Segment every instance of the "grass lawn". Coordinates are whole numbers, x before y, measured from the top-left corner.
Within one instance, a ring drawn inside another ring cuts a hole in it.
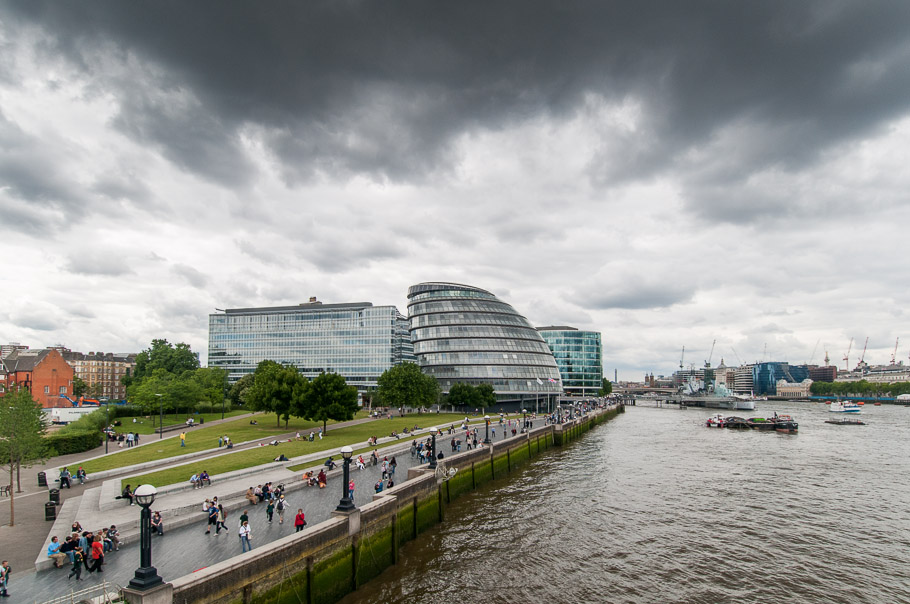
[[[464,418],[464,414],[413,414],[403,418],[383,419],[328,431],[322,440],[284,442],[277,446],[266,446],[245,450],[211,459],[200,460],[190,466],[162,470],[124,478],[121,483],[134,485],[151,484],[157,487],[188,481],[194,470],[199,471],[205,470],[217,480],[218,474],[267,463],[282,453],[290,458],[320,451],[327,451],[326,456],[331,454],[340,459],[338,451],[343,445],[364,441],[371,436],[383,437],[388,435],[394,430],[401,431],[406,425],[410,430],[416,423],[421,429],[432,426],[447,427],[451,424],[457,425]],[[402,435],[402,442],[410,442],[411,438],[407,435]],[[187,447],[183,451],[189,450],[191,440],[188,436]],[[308,432],[301,429],[301,435],[305,436]],[[226,432],[233,439],[233,432]],[[419,438],[428,437],[424,432]],[[217,433],[213,444],[217,445]],[[371,450],[364,446],[363,451]],[[179,441],[175,444],[179,450]]]
[[[130,417],[117,418],[117,420],[122,422],[122,426],[116,426],[115,430],[118,434],[121,433],[133,432],[142,435],[149,435],[153,434],[158,425],[158,415],[147,417],[136,417],[136,422]],[[202,413],[190,415],[183,414],[175,416],[173,414],[164,416],[164,423],[165,427],[175,425],[184,424],[189,417],[193,417],[197,425],[202,421],[209,422],[222,419],[220,411],[216,413]],[[249,413],[249,411],[239,410],[225,411],[225,419],[239,415]]]

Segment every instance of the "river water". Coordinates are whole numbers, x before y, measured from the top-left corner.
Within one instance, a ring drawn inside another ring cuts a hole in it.
[[[792,412],[801,427],[797,435],[706,428],[703,421],[716,410],[628,407],[625,414],[591,431],[567,447],[551,449],[504,480],[485,485],[447,508],[446,521],[403,548],[399,564],[342,601],[346,604],[386,603],[673,602],[709,603],[758,602],[879,603],[910,602],[910,408],[867,405],[860,417],[867,426],[831,426],[823,421],[842,414],[828,413],[825,404],[761,402],[753,415]]]

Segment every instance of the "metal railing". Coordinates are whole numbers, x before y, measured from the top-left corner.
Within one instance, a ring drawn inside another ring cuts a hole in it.
[[[41,604],[80,604],[86,602],[93,604],[110,604],[122,602],[121,595],[121,586],[110,582],[102,581],[101,583],[92,586],[77,590],[72,590],[69,594],[56,597]]]

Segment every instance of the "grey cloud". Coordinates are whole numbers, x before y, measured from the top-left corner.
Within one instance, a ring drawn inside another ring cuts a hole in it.
[[[207,284],[209,280],[207,276],[198,270],[190,266],[183,264],[176,264],[170,268],[172,272],[182,278],[191,285],[196,288],[204,288]]]
[[[245,2],[135,4],[112,1],[78,5],[55,2],[18,1],[9,5],[20,17],[40,24],[57,37],[60,51],[94,69],[84,47],[96,39],[108,40],[165,70],[160,82],[144,72],[119,85],[125,95],[117,122],[127,133],[160,145],[175,163],[220,182],[240,184],[252,174],[238,147],[238,133],[252,125],[279,160],[286,179],[292,182],[322,173],[418,181],[452,164],[451,141],[476,129],[497,129],[540,116],[569,119],[592,93],[611,105],[633,99],[642,109],[637,130],[626,138],[608,129],[591,162],[591,179],[603,185],[626,179],[648,178],[677,167],[683,157],[709,147],[724,127],[746,121],[758,131],[773,123],[781,128],[763,140],[741,140],[743,153],[728,169],[734,186],[743,186],[753,172],[773,167],[792,169],[817,161],[820,153],[848,137],[870,134],[908,109],[910,94],[906,33],[910,26],[910,4],[881,2],[845,3],[816,2],[692,3],[643,2],[575,4],[543,2],[458,3],[430,6],[413,3],[315,2],[285,5],[273,12]],[[165,101],[178,89],[196,101],[174,112]],[[694,191],[690,203],[697,211],[701,200]],[[218,12],[218,27],[211,27],[212,11]]]
[[[66,270],[75,273],[89,275],[110,276],[115,277],[130,274],[134,272],[121,252],[113,250],[84,249],[70,255],[66,265]]]
[[[407,252],[400,243],[390,239],[379,232],[375,232],[364,237],[356,238],[344,233],[333,233],[322,236],[319,240],[315,240],[304,245],[300,255],[320,269],[327,272],[342,272],[357,267],[361,268],[373,262],[404,257]]]
[[[604,287],[603,291],[579,292],[575,297],[575,301],[586,308],[595,309],[652,309],[663,308],[690,301],[695,294],[695,287],[685,283],[678,283],[668,279],[667,282],[644,282],[628,279],[614,286]]]
[[[54,331],[60,327],[59,321],[53,316],[48,313],[37,311],[25,311],[12,314],[10,318],[13,325],[22,328],[30,329],[38,331]]]
[[[113,200],[124,200],[135,203],[148,202],[153,196],[147,183],[130,170],[125,169],[119,172],[100,175],[91,186],[90,190]]]
[[[235,242],[240,251],[252,258],[260,261],[266,264],[279,264],[279,258],[269,250],[263,249],[249,241],[240,239]]]

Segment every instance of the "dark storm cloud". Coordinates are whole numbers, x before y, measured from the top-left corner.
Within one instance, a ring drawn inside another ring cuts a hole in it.
[[[74,214],[83,200],[81,196],[64,175],[59,173],[56,148],[49,150],[38,140],[7,119],[0,108],[0,191],[3,195],[0,199],[0,206],[3,210],[4,223],[12,227],[32,231],[63,226],[63,214]]]
[[[246,128],[259,132],[289,183],[323,174],[419,181],[457,160],[452,153],[457,136],[478,129],[499,130],[538,116],[568,120],[592,97],[612,106],[628,102],[641,109],[633,129],[621,135],[606,126],[588,169],[592,182],[603,186],[679,170],[699,172],[684,191],[689,209],[711,219],[724,207],[741,205],[735,192],[755,173],[772,168],[790,172],[817,161],[822,152],[846,139],[871,135],[910,108],[909,3],[889,2],[532,2],[460,3],[322,1],[305,3],[185,2],[128,3],[115,0],[83,3],[20,1],[8,5],[20,16],[45,28],[58,42],[58,50],[97,76],[92,54],[100,40],[161,69],[106,84],[119,89],[120,113],[114,121],[127,134],[161,146],[174,163],[222,183],[239,184],[254,174],[239,148]],[[744,126],[749,135],[709,154],[725,131]],[[729,190],[727,196],[709,194],[719,186]],[[729,213],[717,219],[732,221],[739,215]]]

